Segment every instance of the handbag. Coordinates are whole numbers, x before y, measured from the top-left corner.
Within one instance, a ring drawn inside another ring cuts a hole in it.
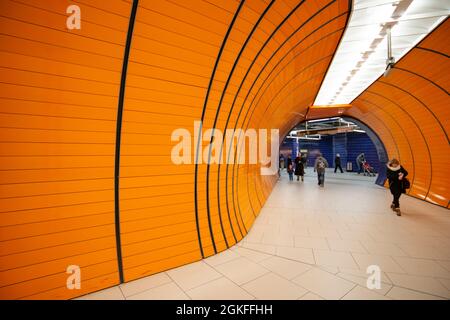
[[[402,181],[402,189],[405,190],[410,188],[410,182],[407,178],[403,178]]]

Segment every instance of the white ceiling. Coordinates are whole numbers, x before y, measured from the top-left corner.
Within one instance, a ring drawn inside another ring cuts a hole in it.
[[[353,8],[349,22],[343,37],[324,80],[314,104],[319,105],[349,104],[384,72],[386,68],[387,52],[387,31],[390,27],[392,39],[392,54],[396,62],[402,57],[450,14],[450,0],[353,0]]]

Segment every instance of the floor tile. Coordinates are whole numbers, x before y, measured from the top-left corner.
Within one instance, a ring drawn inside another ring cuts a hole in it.
[[[314,249],[320,249],[329,250],[328,242],[325,238],[317,237],[313,237],[295,236],[295,247],[307,248]]]
[[[413,275],[426,276],[448,278],[450,278],[450,272],[444,268],[436,262],[432,260],[411,258],[401,257],[394,257],[395,261],[409,274]]]
[[[373,241],[371,242],[362,240],[361,242],[363,246],[368,252],[370,254],[378,255],[399,256],[407,256],[407,254],[396,245],[394,244],[385,243],[381,243]]]
[[[254,250],[243,247],[236,247],[231,249],[239,254],[239,255],[244,257],[254,262],[259,262],[265,259],[272,257],[272,255],[264,253],[259,252]]]
[[[431,295],[426,294],[411,290],[397,287],[393,287],[391,291],[385,295],[388,297],[397,300],[442,300],[442,298]]]
[[[121,284],[120,287],[122,291],[124,296],[127,297],[147,290],[173,281],[167,276],[167,274],[163,272],[157,274],[145,277],[140,279],[125,283]]]
[[[268,259],[261,261],[259,264],[265,268],[289,280],[294,278],[299,275],[311,269],[311,266],[300,262],[294,261],[279,257],[275,256]]]
[[[335,276],[325,271],[320,270],[316,268],[314,268],[297,277],[292,280],[293,282],[314,293],[328,300],[336,300],[341,298],[356,286],[354,283],[348,281]]]
[[[240,255],[236,252],[232,250],[226,250],[224,251],[219,253],[208,258],[204,260],[204,262],[213,267],[232,260],[240,257]]]
[[[190,298],[184,293],[182,289],[173,282],[166,284],[156,287],[134,295],[127,297],[127,300],[190,300]]]
[[[260,244],[248,243],[244,243],[242,246],[242,247],[254,250],[254,251],[258,251],[260,252],[269,254],[274,255],[276,251],[276,246],[270,245]]]
[[[124,300],[125,298],[122,292],[118,286],[114,286],[116,287],[113,287],[96,292],[83,296],[77,298],[74,300]]]
[[[338,239],[326,239],[328,240],[328,244],[331,250],[334,251],[352,252],[361,253],[367,253],[367,250],[361,245],[360,241],[354,240],[350,240],[346,239],[342,240]]]
[[[216,268],[219,272],[237,284],[241,285],[263,275],[264,274],[270,272],[264,268],[260,265],[245,258],[239,258],[220,265],[219,264]]]
[[[316,264],[324,266],[330,266],[348,268],[358,268],[358,266],[355,262],[351,254],[350,253],[325,250],[313,250],[314,255],[316,262]]]
[[[323,298],[313,293],[309,292],[307,293],[298,299],[299,300],[324,300]]]
[[[367,270],[367,266],[374,265],[379,266],[382,272],[390,272],[405,273],[405,272],[400,265],[396,263],[396,262],[392,257],[388,256],[380,255],[364,254],[352,253],[355,260],[359,266],[361,270]]]
[[[281,247],[277,247],[276,255],[282,257],[301,262],[309,264],[315,264],[315,260],[314,258],[312,249],[302,248]]]
[[[256,298],[247,292],[230,280],[224,277],[222,277],[190,290],[186,291],[187,295],[196,300],[251,300]]]
[[[260,300],[292,300],[297,299],[304,295],[307,291],[303,288],[271,272],[264,275],[254,280],[249,282],[242,286],[245,290],[249,292],[253,295]]]
[[[367,283],[368,277],[367,278],[368,275],[364,277],[352,274],[339,272],[337,276],[346,280],[353,282],[361,287],[367,288],[368,289]],[[392,287],[392,285],[387,283],[383,282],[383,277],[378,290],[378,288],[371,288],[370,290],[376,293],[381,295],[385,295]]]
[[[210,281],[221,277],[221,274],[219,273],[210,266],[202,261],[190,264],[174,269],[167,271],[168,276],[180,286],[185,291]]]
[[[354,288],[341,299],[344,300],[391,300],[391,299],[383,295],[378,293],[374,290],[371,290],[361,286],[357,286]]]
[[[417,276],[400,274],[388,273],[389,278],[391,279],[395,286],[410,289],[416,291],[441,297],[448,299],[450,299],[450,292],[439,280],[429,277],[421,277]]]

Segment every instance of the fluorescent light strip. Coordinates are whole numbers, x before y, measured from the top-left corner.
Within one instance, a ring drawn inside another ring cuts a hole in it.
[[[382,0],[355,0],[352,14],[346,31],[339,46],[314,104],[321,105],[349,104],[384,72],[386,68],[387,52],[387,41],[386,32],[390,25],[392,37],[392,52],[395,62],[399,60],[450,14],[450,0],[402,0],[398,1]]]

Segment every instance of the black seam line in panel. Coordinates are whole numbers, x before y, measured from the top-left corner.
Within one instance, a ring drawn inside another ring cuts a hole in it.
[[[432,164],[432,159],[430,149],[426,138],[421,129],[419,125],[411,114],[400,105],[391,99],[383,95],[374,92],[369,90],[365,90],[368,92],[372,93],[381,97],[385,99],[400,109],[410,118],[417,128],[417,129],[420,133],[422,137],[428,152],[428,156],[430,165],[430,180],[427,193],[426,192],[425,199],[426,199],[430,190],[432,182],[433,175]],[[416,173],[413,175],[416,176]]]
[[[341,17],[346,14],[346,12],[332,19],[321,25],[306,36],[300,41],[290,50],[282,58],[274,67],[265,79],[250,103],[250,106],[255,105],[259,103],[266,92],[275,79],[277,79],[278,75],[288,67],[290,63],[295,62],[296,58],[310,49],[319,43],[335,33],[343,30],[343,28],[340,28],[330,33],[316,41],[312,43],[297,54],[290,60],[287,63],[283,68],[279,70],[277,74],[276,74],[265,88],[261,94],[260,93],[265,84],[275,70],[284,60],[289,54],[291,52],[304,41],[316,32],[335,20],[339,19]],[[253,108],[252,112],[248,121],[249,121],[253,115],[255,108]],[[303,71],[312,66],[312,64],[303,70]],[[258,96],[260,97],[256,103],[255,101]],[[247,113],[246,115],[243,121],[246,121]],[[331,56],[331,55],[324,57],[327,58]],[[318,62],[317,60],[313,65]]]
[[[18,240],[33,238],[37,237],[53,235],[58,234],[75,231],[95,228],[107,226],[114,224],[112,223],[104,223],[106,224],[92,225],[91,225],[87,227],[83,227],[79,228],[69,229],[53,232],[38,234],[21,237],[5,239],[6,240],[0,240],[0,243]]]
[[[343,28],[338,29],[330,33],[316,41],[311,44],[306,48],[297,54],[275,75],[270,82],[266,87],[261,95],[259,95],[260,90],[261,90],[266,82],[270,77],[275,70],[288,55],[293,50],[310,36],[328,24],[346,14],[346,12],[338,16],[337,16],[323,24],[317,28],[305,37],[292,48],[277,64],[272,70],[266,78],[258,91],[254,97],[250,105],[254,105],[257,105],[266,91],[281,72],[293,61],[300,55],[317,44],[321,41],[334,34],[343,30]],[[298,87],[303,84],[312,79],[325,74],[326,73],[320,72],[297,86]],[[327,56],[318,61],[304,69],[302,72],[313,65],[331,56]],[[247,125],[250,123],[250,120],[253,116],[255,109],[254,107],[249,118]],[[260,97],[256,104],[254,102],[258,94]],[[247,112],[243,121],[247,120],[248,112]],[[265,112],[266,112],[270,105],[266,108]],[[255,188],[257,188],[255,180]],[[311,96],[308,96],[308,100]],[[270,102],[272,103],[274,99]],[[278,91],[277,96],[279,92]],[[239,164],[238,167],[239,170]]]
[[[145,10],[152,12],[156,14],[170,19],[179,22],[183,24],[188,25],[203,32],[205,32],[216,35],[216,36],[220,37],[223,35],[218,32],[215,32],[209,29],[202,28],[195,24],[188,21],[185,21],[174,17],[155,10],[149,8],[142,5],[142,9]],[[234,43],[238,44],[238,41],[231,39],[229,40]],[[242,1],[245,2],[245,0]],[[225,25],[227,24],[222,24]]]
[[[306,83],[310,81],[315,78],[323,76],[325,74],[322,72],[320,72],[312,76],[306,80],[298,84],[296,88],[298,88],[302,86]],[[255,190],[261,189],[257,186],[255,178],[253,179]],[[300,101],[302,102],[308,100],[313,97],[312,96],[311,94],[304,99]],[[259,198],[258,193],[256,193],[257,195],[258,201],[259,201],[261,206],[262,206],[262,202]],[[303,69],[300,73],[309,68],[310,66],[306,67],[308,68]],[[248,175],[247,176],[247,187],[249,182]],[[241,168],[239,164],[237,170],[240,170]],[[284,136],[282,140],[281,138],[280,141],[284,140]],[[238,179],[239,182],[239,176],[237,179]],[[296,77],[298,75],[297,73]],[[263,193],[262,190],[261,193]],[[238,186],[238,181],[237,184]]]
[[[115,131],[105,131],[85,130],[65,129],[44,128],[40,128],[12,127],[0,126],[0,129],[5,129],[24,130],[28,130],[33,131],[31,130],[40,131],[54,131],[69,132],[73,132],[75,133],[80,132],[99,133],[115,133]],[[6,114],[8,113],[0,112],[0,114]],[[4,169],[0,169],[1,172]],[[29,170],[27,169],[23,168],[25,169],[23,170]],[[135,133],[138,134],[140,133]]]
[[[442,52],[435,50],[423,47],[417,46],[416,45],[415,49],[419,49],[431,52],[437,54],[441,55],[447,58],[449,58],[450,56]]]
[[[2,81],[0,81],[0,84],[4,84],[18,87],[35,88],[41,89],[52,90],[60,92],[67,92],[81,94],[97,96],[113,98],[115,98],[118,96],[107,94],[95,93],[83,91],[64,89],[57,88],[51,87],[47,87],[32,85],[27,85],[23,84],[13,83]]]
[[[49,9],[44,8],[29,4],[21,1],[15,0],[13,0],[14,2],[22,5],[28,7],[36,9],[66,18],[67,16],[61,11],[53,11]],[[109,25],[105,25],[97,23],[92,20],[90,20],[83,18],[83,22],[87,22],[94,25],[117,31],[122,33],[124,31],[120,29],[119,28],[115,28]],[[109,13],[125,19],[126,19],[130,18],[116,13],[115,13],[107,12]],[[103,9],[99,10],[105,11],[107,11]]]
[[[120,73],[119,71],[112,69],[108,69],[103,67],[97,66],[88,65],[80,63],[76,63],[71,61],[66,60],[62,60],[54,58],[49,59],[38,55],[31,54],[27,54],[11,51],[6,50],[8,49],[2,48],[0,51],[11,55],[17,56],[30,57],[35,59],[47,61],[55,63],[55,62],[72,66],[80,66],[88,69],[105,71],[113,73]],[[27,41],[37,42],[42,44],[42,42],[30,40],[19,37],[13,36],[9,36],[9,37]],[[106,56],[106,57],[118,60],[120,59],[114,57]],[[0,31],[0,35],[5,35],[1,33]],[[79,50],[73,49],[74,50],[78,51]],[[80,52],[86,52],[84,51],[80,50],[82,51]],[[67,49],[67,47],[64,48]]]
[[[182,255],[186,255],[194,253],[198,253],[198,250],[189,250],[191,251],[186,251],[181,253],[181,254],[166,256],[163,258],[155,260],[153,260],[150,262],[143,263],[131,265],[129,268],[130,270],[147,265],[149,265],[162,261]],[[184,243],[174,245],[163,248],[161,249],[165,249],[183,245],[188,244],[192,242],[196,242],[196,240],[191,240],[193,241],[188,241]],[[177,266],[177,268],[188,265],[193,263],[194,262],[190,261]],[[145,273],[146,274],[149,272]]]
[[[240,91],[242,86],[242,81],[236,94],[229,112],[228,115],[225,126],[225,130],[228,126],[228,124],[238,95]],[[221,164],[219,163],[218,167],[217,186],[218,203],[219,213],[220,211],[220,168]],[[232,227],[231,218],[228,202],[229,201],[226,201],[226,205],[228,218],[229,219],[235,241],[237,242],[237,239],[234,232],[234,228]],[[262,18],[270,8],[272,6],[273,2],[271,2],[269,6],[268,6],[263,14],[258,21],[258,25],[259,23]],[[225,179],[225,184],[226,194],[228,194],[228,174]],[[223,145],[225,140],[224,136],[223,139],[220,150],[219,154],[221,155],[223,150]],[[241,237],[243,236],[236,215],[236,221],[239,228],[240,234],[241,232]],[[249,71],[248,70],[244,78],[248,76]]]
[[[114,201],[112,200],[104,200],[100,201],[96,201],[80,203],[71,204],[54,206],[46,207],[38,207],[23,209],[16,210],[0,211],[0,216],[1,214],[17,212],[29,211],[33,211],[45,209],[53,209],[58,208],[71,207],[83,205],[95,204],[104,203],[109,203]]]
[[[36,170],[34,171],[47,170],[61,170],[82,169],[99,169],[112,168],[115,166],[97,166],[93,167],[89,166],[90,167],[45,167],[25,168],[18,168],[0,169],[0,172],[5,171],[29,171]],[[160,165],[124,165],[121,167],[130,167],[128,168],[138,167],[149,168],[157,166],[159,167]]]
[[[309,65],[303,69],[301,70],[290,79],[282,88],[277,91],[277,93],[272,99],[266,108],[263,115],[267,112],[268,108],[272,105],[273,100],[277,98],[284,88],[290,84],[297,76],[301,75],[304,71],[329,58],[331,55],[323,57],[322,58]],[[295,87],[299,87],[304,85],[304,84],[308,82],[312,79],[324,74],[325,73],[321,72],[316,75],[300,83]],[[252,112],[249,119],[247,123],[247,125],[249,124],[252,117],[256,108],[253,108]],[[238,164],[236,169],[236,166],[233,167],[233,178],[234,176],[234,171],[239,170],[240,168],[240,164]],[[237,183],[236,181],[237,189],[237,193],[239,189],[239,176],[237,176]],[[239,154],[235,156],[239,159],[242,153],[238,152],[240,153]],[[246,118],[245,116],[244,120],[245,122]],[[248,114],[247,112],[246,117]]]
[[[30,295],[18,297],[19,298],[15,298],[15,300],[33,300],[30,298],[37,296],[37,295],[53,291],[59,289],[68,289],[65,287],[55,287],[48,289],[34,293]],[[85,281],[92,280],[106,277],[107,276],[114,275],[114,273],[107,273],[101,275],[86,279],[83,280]],[[81,297],[86,295],[98,292],[108,288],[108,287],[113,286],[113,284],[105,288],[101,287],[92,292],[86,293],[82,295],[78,296],[74,296],[73,298]]]
[[[59,74],[47,72],[24,69],[14,67],[6,66],[0,66],[0,69],[5,69],[27,73],[52,76],[57,78],[61,78],[77,80],[83,81],[90,82],[105,84],[116,86],[120,85],[119,84],[118,82],[110,82],[101,80],[97,80],[90,78],[82,78],[78,77]],[[117,73],[119,72],[114,72]]]
[[[81,219],[86,217],[90,217],[107,214],[111,214],[115,211],[109,211],[97,212],[84,215],[76,216],[71,216],[52,219],[41,220],[22,223],[7,224],[0,226],[0,228],[18,227],[26,225],[40,224],[44,224],[54,222],[59,222],[63,220],[77,219]]]
[[[384,121],[382,121],[379,117],[372,113],[367,113],[377,119],[385,128],[391,137],[394,144],[396,151],[397,149],[398,160],[401,161],[401,157],[397,142],[393,135],[391,131],[387,126]],[[413,154],[409,141],[406,134],[400,125],[395,119],[393,116],[383,109],[379,107],[379,106],[372,102],[364,99],[360,100],[371,104],[382,111],[383,111],[389,115],[399,127],[400,129],[403,133],[405,137],[408,142],[411,154]],[[356,117],[355,117],[358,121],[360,119]],[[359,106],[355,105],[356,109],[357,108]]]
[[[316,100],[324,81],[332,64],[340,45],[344,36],[346,30],[344,30],[341,34],[340,38],[338,41],[334,51],[333,56],[330,61],[328,66],[326,69],[325,74],[318,88],[316,95],[313,100],[313,105],[315,101]],[[348,0],[348,10],[346,11],[347,15],[347,16],[344,28],[346,29],[348,26],[349,21],[352,14],[351,10],[353,5],[352,0]]]
[[[41,144],[45,145],[52,144],[60,146],[61,145],[114,145],[114,143],[93,142],[71,142],[51,141],[0,141],[0,144]],[[150,144],[145,144],[148,145]]]
[[[264,80],[263,84],[258,91],[254,99],[256,98],[262,88],[262,87],[275,70],[277,66],[281,64],[281,63],[289,54],[291,52],[299,45],[310,36],[323,27],[329,23],[341,17],[343,14],[340,15],[330,20],[316,29],[305,37],[293,47],[288,51],[272,70],[266,78],[266,80]],[[309,45],[309,46],[298,53],[277,73],[277,75],[280,73],[297,57],[318,43],[332,35],[343,30],[344,29],[340,28],[315,41]],[[267,89],[276,77],[277,76],[275,76],[266,88]],[[261,201],[258,196],[258,201],[259,201],[261,205]],[[252,103],[250,104],[253,104],[253,100]]]
[[[121,239],[120,230],[120,175],[121,142],[123,113],[126,82],[128,63],[129,56],[133,34],[134,27],[139,0],[133,0],[131,11],[125,48],[124,51],[124,55],[120,89],[118,102],[117,125],[116,138],[115,167],[114,174],[115,222],[116,242],[117,258],[120,284],[124,282],[124,277],[122,257]]]
[[[40,247],[34,249],[19,251],[5,254],[0,256],[2,258],[10,256],[33,252],[44,250],[46,250],[58,247],[67,246],[73,245],[78,243],[87,242],[93,241],[106,238],[114,238],[114,234],[93,238],[90,238],[71,242],[63,243],[55,245]]]
[[[26,38],[1,32],[0,31],[0,35],[6,36],[7,37],[14,38],[30,42],[32,42],[45,45],[46,46],[55,47],[89,54],[90,55],[98,56],[100,57],[104,57],[116,60],[120,60],[120,58],[103,54],[92,51],[83,50],[71,47],[64,46],[52,43],[48,43],[43,41],[38,41],[40,40]],[[4,49],[0,50],[0,51],[7,52],[13,54],[24,55],[24,54],[13,52],[8,51]],[[119,72],[115,70],[105,69],[102,68],[101,70],[106,70],[114,72]],[[38,57],[45,60],[46,60],[53,61],[42,57]],[[87,65],[86,65],[80,65],[92,68],[94,67]],[[66,61],[58,61],[61,62],[71,63],[72,62]]]
[[[272,32],[261,47],[253,60],[240,84],[237,92],[233,101],[229,114],[230,116],[233,110],[239,94],[242,88],[245,81],[250,73],[251,70],[262,52],[273,37],[278,31],[294,13],[304,2],[303,0],[294,7],[290,12]],[[234,193],[234,177],[233,175],[232,184],[232,189],[233,209],[239,229],[241,236],[243,235],[238,221],[237,213],[235,208]],[[227,164],[226,168],[226,190],[227,206],[227,210],[229,213],[228,198],[229,196],[228,191],[228,187],[229,167]],[[246,100],[243,102],[234,127],[233,132],[235,132],[237,127],[237,123],[239,119],[244,104]],[[241,213],[240,214],[240,218],[242,222],[244,230],[247,234],[247,230],[243,221]],[[229,118],[228,118],[224,129],[226,130],[229,122]],[[229,156],[231,152],[231,145],[229,148],[228,155]],[[250,93],[251,89],[248,92],[246,99]],[[227,163],[230,161],[228,156]],[[285,42],[279,46],[281,47]],[[265,66],[261,69],[264,70]],[[277,48],[276,52],[279,50]],[[233,166],[234,169],[234,163]]]
[[[33,266],[38,265],[44,264],[56,261],[61,260],[72,258],[74,258],[85,255],[86,254],[93,254],[93,253],[115,249],[115,246],[111,246],[109,247],[105,247],[95,250],[90,251],[86,251],[73,255],[63,256],[56,258],[45,260],[35,263],[26,264],[14,267],[7,269],[0,269],[1,273],[5,272]]]
[[[39,28],[46,29],[58,32],[59,33],[67,34],[67,32],[62,30],[58,28],[55,28],[44,25],[42,25],[28,21],[6,16],[0,14],[0,17],[8,20],[12,20],[21,23],[28,25],[34,26]],[[122,44],[109,41],[105,40],[101,38],[97,38],[79,34],[75,33],[71,35],[81,38],[89,39],[109,44],[122,47]]]
[[[54,276],[62,273],[65,274],[64,270],[56,272],[55,272],[48,274],[47,274],[33,278],[19,281],[14,283],[7,284],[7,285],[0,286],[0,288],[4,288],[12,286],[23,283],[29,282],[34,280],[41,279],[51,276]],[[107,260],[91,264],[82,266],[80,267],[81,269],[97,265],[114,261],[114,259],[112,260]],[[89,279],[85,279],[84,281],[88,280]]]
[[[310,21],[317,15],[320,13],[333,3],[336,1],[332,1],[326,5],[309,18],[300,26],[288,37],[286,39],[272,54],[258,74],[253,83],[247,94],[241,107],[235,124],[235,130],[244,106],[252,90],[262,73],[266,68],[269,63],[273,58],[276,54],[289,40],[296,33],[305,25]],[[257,58],[267,44],[274,35],[278,30],[289,18],[303,2],[300,2],[281,23],[274,31],[268,39],[264,45],[258,53],[243,80],[240,86],[239,92],[251,69]],[[246,118],[247,117],[249,109],[248,109],[246,114]],[[233,165],[233,175],[235,166]],[[227,168],[227,177],[228,175],[228,166]],[[267,79],[262,83],[264,84]],[[274,67],[276,68],[278,64]],[[237,97],[236,94],[235,101]],[[255,97],[253,100],[256,98],[256,94]]]
[[[235,59],[233,66],[229,74],[221,95],[215,116],[212,128],[211,139],[208,154],[208,159],[206,177],[206,194],[207,206],[208,218],[210,215],[210,194],[209,190],[210,168],[210,164],[212,149],[212,145],[214,137],[214,131],[217,124],[218,119],[223,100],[229,84],[242,55],[253,35],[259,26],[260,23],[272,6],[275,0],[272,0],[260,16],[257,21],[248,35],[239,52]],[[218,211],[222,234],[224,238],[227,248],[230,248],[225,234],[220,207],[220,181],[218,177],[217,185]],[[223,144],[223,138],[222,140],[219,153],[219,160],[222,156]],[[233,231],[233,235],[235,238],[234,233]],[[236,243],[237,241],[235,237]],[[231,226],[231,220],[230,223]]]
[[[413,71],[398,67],[399,66],[395,66],[395,69],[410,73],[425,80],[429,82],[438,88],[443,91],[448,95],[449,95],[449,92],[432,80]]]
[[[329,59],[333,55],[327,55],[315,61],[299,71],[295,74],[287,81],[285,83],[275,94],[267,105],[261,118],[258,123],[259,125],[264,116],[268,111],[275,99],[279,97],[284,89],[292,83],[290,82],[294,82],[298,76],[302,75],[302,73],[311,68],[321,63],[325,60]],[[288,96],[299,87],[302,86],[310,80],[317,77],[321,74],[325,75],[325,72],[319,72],[306,80],[299,83],[294,87],[294,89],[287,92],[286,96]],[[254,114],[255,108],[253,108],[250,116],[247,122],[247,126],[249,124]],[[254,105],[258,105],[259,101]]]
[[[450,144],[450,141],[448,136],[447,133],[438,117],[435,114],[424,102],[408,91],[396,85],[383,81],[380,80],[379,83],[387,85],[395,88],[405,93],[421,104],[425,109],[429,111],[439,125],[445,136],[448,144]],[[396,69],[395,66],[394,69]]]
[[[65,102],[51,101],[40,100],[28,99],[14,97],[0,97],[0,99],[6,100],[21,101],[32,102],[44,104],[50,104],[66,106],[81,107],[91,108],[109,110],[114,109],[110,107],[97,106],[95,105],[78,104],[67,102],[66,104]]]
[[[389,116],[397,125],[403,134],[408,144],[408,145],[412,159],[414,173],[415,171],[415,158],[408,135],[406,133],[403,128],[394,116],[387,111],[382,108],[377,104],[368,100],[361,98],[360,99],[360,100],[367,103],[372,105],[381,111]],[[401,163],[401,157],[397,142],[392,133],[387,126],[384,121],[383,121],[373,113],[370,113],[370,115],[376,118],[386,129],[386,130],[390,135],[394,143],[396,150],[397,148],[398,159]],[[376,93],[369,91],[366,92],[369,93],[382,97],[383,99],[384,97]],[[416,174],[415,173],[412,179],[411,184],[412,185],[413,185]],[[387,157],[389,155],[386,150]],[[365,124],[362,120],[361,122]],[[371,131],[375,132],[374,130]],[[382,141],[381,138],[380,141]]]
[[[205,117],[206,109],[208,102],[209,96],[215,76],[218,66],[220,60],[229,36],[236,20],[242,7],[246,0],[242,0],[239,5],[235,13],[226,33],[220,48],[211,76],[206,94],[201,117],[201,122],[199,130],[198,137],[195,159],[195,175],[194,180],[195,214],[198,237],[199,244],[202,258],[205,258],[202,244],[199,224],[198,211],[198,158],[200,151],[200,146],[202,138],[200,134],[202,130],[203,125],[203,121]],[[211,238],[215,254],[217,253],[209,215],[208,213],[208,221]]]

